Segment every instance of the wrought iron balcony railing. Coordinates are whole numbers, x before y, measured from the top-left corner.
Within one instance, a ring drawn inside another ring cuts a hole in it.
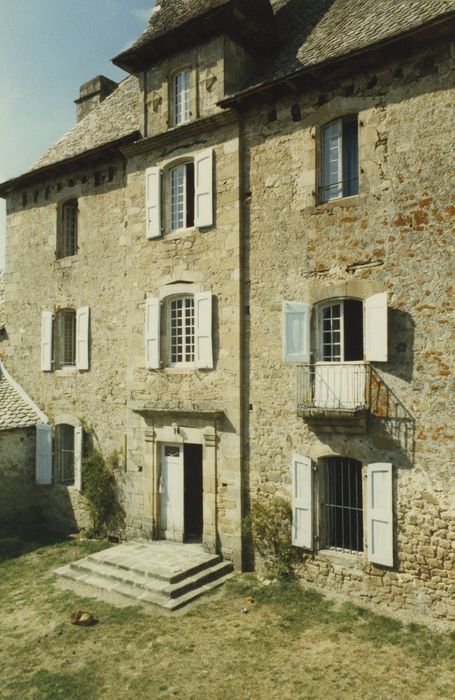
[[[369,402],[370,366],[362,362],[357,363],[353,362],[345,363],[334,362],[297,366],[297,404],[299,409],[310,408],[328,410],[334,410],[352,411],[367,408]]]

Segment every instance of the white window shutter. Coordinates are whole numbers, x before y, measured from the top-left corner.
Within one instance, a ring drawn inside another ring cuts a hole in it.
[[[78,370],[89,370],[89,325],[90,311],[89,307],[80,307],[76,313],[76,366]]]
[[[42,311],[41,352],[41,371],[52,371],[52,347],[53,325],[53,313],[46,311]]]
[[[74,428],[74,484],[76,488],[80,491],[82,490],[82,458],[83,436],[83,428],[79,426]]]
[[[365,359],[369,361],[386,362],[388,358],[388,334],[387,311],[387,292],[383,292],[372,296],[366,299],[364,303],[365,311]]]
[[[367,522],[368,558],[370,562],[393,567],[393,523],[392,478],[392,463],[374,463],[368,465],[367,474]]]
[[[195,359],[196,367],[200,369],[213,369],[212,329],[212,294],[209,292],[204,292],[195,295]]]
[[[48,485],[52,484],[52,429],[50,425],[44,424],[40,424],[36,426],[36,451],[35,474],[36,483],[44,485]]]
[[[160,360],[160,322],[161,304],[160,299],[150,297],[146,299],[145,340],[146,367],[149,369],[160,369],[161,365]]]
[[[213,152],[211,148],[200,153],[195,159],[195,201],[194,205],[195,217],[195,227],[207,227],[213,225]]]
[[[308,363],[310,360],[311,344],[310,346],[311,334],[311,315],[312,305],[307,303],[284,301],[282,306],[283,326],[283,358],[284,362],[295,363]]]
[[[342,120],[338,119],[322,129],[322,179],[321,183],[322,187],[321,200],[326,201],[332,199],[341,197],[343,192],[342,181],[343,176],[342,163]]]
[[[302,547],[308,549],[313,549],[313,472],[311,459],[294,453],[292,460],[292,545]]]
[[[146,227],[147,239],[153,239],[161,236],[161,176],[161,169],[157,167],[146,168]]]

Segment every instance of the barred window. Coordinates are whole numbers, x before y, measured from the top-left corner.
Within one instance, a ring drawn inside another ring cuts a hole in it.
[[[70,425],[61,424],[56,426],[56,460],[58,471],[57,480],[61,483],[69,485],[74,483],[75,461],[75,434],[74,427]]]
[[[325,536],[325,547],[351,553],[363,552],[363,504],[362,481],[362,464],[354,459],[339,457],[331,457],[324,460],[325,501],[324,506]]]
[[[55,316],[54,335],[54,359],[56,369],[69,366],[75,366],[76,362],[76,311],[73,309],[62,309],[57,312]]]
[[[60,213],[59,233],[58,237],[57,254],[58,257],[64,257],[74,255],[77,253],[78,246],[77,242],[78,234],[78,203],[77,199],[67,201],[61,208]]]
[[[175,75],[173,79],[173,124],[177,125],[188,122],[190,117],[190,70],[185,70]]]
[[[191,296],[177,298],[170,301],[170,329],[169,336],[170,346],[169,350],[170,360],[170,365],[184,365],[194,363],[195,355],[195,338],[194,305],[194,298]]]

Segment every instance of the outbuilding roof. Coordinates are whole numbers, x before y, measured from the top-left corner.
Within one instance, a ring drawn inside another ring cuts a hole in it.
[[[7,430],[25,428],[48,422],[47,417],[40,410],[32,400],[12,377],[0,362],[0,430]]]

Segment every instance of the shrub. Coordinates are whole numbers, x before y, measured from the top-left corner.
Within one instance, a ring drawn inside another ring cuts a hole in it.
[[[109,533],[118,532],[124,528],[124,518],[125,514],[120,502],[115,471],[118,467],[118,459],[116,451],[106,461],[98,450],[93,448],[89,455],[83,459],[82,468],[82,493],[91,522],[92,532],[94,536],[105,536]]]

